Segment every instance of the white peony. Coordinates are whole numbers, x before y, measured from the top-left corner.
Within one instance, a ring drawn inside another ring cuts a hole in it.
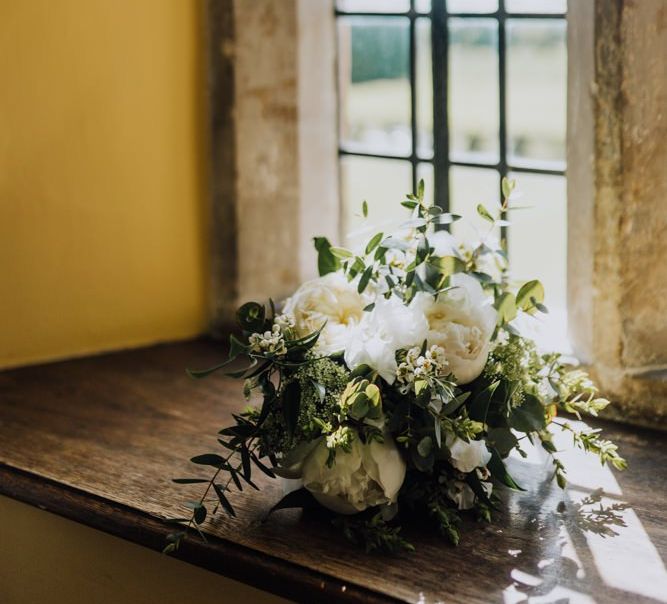
[[[429,325],[427,338],[430,345],[437,345],[443,348],[450,368],[459,384],[467,384],[480,375],[487,361],[491,340],[497,321],[497,313],[484,293],[480,284],[475,278],[459,272],[451,276],[451,284],[454,288],[436,297],[428,294],[419,294],[412,303],[421,306]]]
[[[378,372],[380,376],[390,384],[394,382],[397,368],[396,357],[397,350],[420,345],[427,336],[428,324],[423,312],[418,304],[405,305],[397,296],[391,296],[388,300],[379,295],[372,311],[366,312],[358,325],[353,329],[344,358],[348,368],[353,369],[362,364],[367,364]]]
[[[305,459],[302,465],[302,484],[312,493],[319,503],[335,512],[343,514],[354,514],[372,506],[391,503],[395,503],[405,477],[406,466],[392,438],[387,433],[382,444],[375,441],[364,444],[357,437],[353,440],[350,453],[338,448],[332,468],[327,466],[329,451],[323,439]]]
[[[349,282],[343,274],[336,272],[305,282],[284,304],[283,313],[293,315],[295,322],[295,329],[300,338],[318,330],[322,325],[326,324],[317,342],[316,350],[323,355],[329,355],[346,349],[353,329],[361,320],[364,314],[363,309],[370,301],[367,297],[360,295],[355,284]]]
[[[449,433],[446,439],[446,443],[451,455],[451,462],[454,467],[461,472],[468,473],[479,467],[485,467],[491,458],[491,454],[488,450],[483,440],[471,440],[468,442]]]

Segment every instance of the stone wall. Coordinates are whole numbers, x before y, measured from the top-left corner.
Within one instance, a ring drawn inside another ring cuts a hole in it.
[[[650,425],[665,424],[667,408],[667,3],[662,0],[598,0],[594,3],[571,3],[568,171],[569,221],[569,290],[572,338],[579,356],[590,363],[605,393],[619,403],[621,417]]]
[[[334,22],[332,1],[288,0],[209,0],[210,99],[212,122],[211,154],[213,235],[212,287],[215,322],[221,329],[230,322],[239,303],[251,299],[266,301],[270,295],[278,300],[292,292],[302,280],[312,276],[315,266],[311,237],[321,234],[337,239],[339,227],[339,208],[337,184],[337,162]]]

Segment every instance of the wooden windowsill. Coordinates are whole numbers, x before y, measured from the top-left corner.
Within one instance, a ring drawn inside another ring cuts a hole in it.
[[[282,495],[279,483],[257,476],[263,489],[235,495],[236,519],[219,516],[203,525],[209,542],[188,538],[176,556],[188,562],[285,597],[301,601],[408,602],[519,602],[530,596],[551,594],[552,599],[586,597],[602,602],[661,601],[667,591],[666,571],[660,557],[667,549],[666,515],[664,508],[667,460],[663,434],[605,423],[608,436],[617,442],[630,464],[629,472],[617,473],[574,456],[573,485],[565,494],[547,481],[549,462],[512,460],[512,471],[527,492],[505,492],[506,505],[490,525],[466,519],[460,546],[453,548],[432,533],[413,527],[407,534],[417,545],[417,553],[393,558],[358,552],[326,524],[295,511],[277,512],[268,523],[260,522],[264,514]],[[184,515],[183,501],[196,498],[201,489],[171,484],[171,477],[194,475],[188,457],[217,449],[215,433],[243,403],[238,382],[218,375],[196,383],[186,378],[183,368],[207,366],[218,361],[222,351],[213,342],[195,341],[0,372],[0,493],[156,550],[163,548],[165,536],[174,529],[164,520]],[[603,504],[622,504],[618,514],[624,525],[608,525],[618,535],[602,537],[599,516],[584,514],[574,502],[599,486],[605,489]]]

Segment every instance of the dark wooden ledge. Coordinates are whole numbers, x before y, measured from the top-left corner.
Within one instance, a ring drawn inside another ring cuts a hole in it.
[[[208,542],[189,537],[177,555],[183,560],[294,600],[326,602],[520,602],[531,596],[550,594],[552,599],[586,597],[601,602],[665,602],[667,581],[663,560],[667,546],[665,501],[667,456],[662,433],[604,425],[630,462],[630,472],[614,473],[574,454],[573,486],[564,494],[544,480],[550,468],[538,458],[532,464],[516,459],[511,468],[527,492],[505,494],[507,506],[490,525],[466,520],[461,545],[455,549],[423,529],[415,528],[407,533],[417,546],[417,554],[392,558],[361,553],[344,542],[332,528],[295,511],[278,512],[268,523],[260,523],[264,513],[282,495],[278,483],[262,479],[262,492],[245,492],[234,497],[239,516],[235,521],[221,516],[205,524]],[[173,485],[169,478],[197,474],[186,460],[197,453],[217,450],[215,434],[226,422],[230,412],[244,405],[237,382],[218,376],[192,383],[182,372],[185,366],[207,366],[222,354],[217,345],[203,341],[168,345],[15,370],[0,372],[0,493],[159,551],[173,527],[164,520],[185,514],[181,502],[196,498],[199,488]],[[604,486],[606,515],[584,513],[576,501]]]

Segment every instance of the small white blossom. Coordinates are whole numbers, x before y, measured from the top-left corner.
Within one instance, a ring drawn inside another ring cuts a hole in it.
[[[328,449],[335,449],[340,447],[344,450],[350,450],[351,444],[354,439],[354,433],[352,429],[347,426],[340,426],[332,433],[326,436],[326,445]]]
[[[252,333],[249,338],[250,351],[260,354],[269,354],[275,356],[281,356],[287,353],[287,349],[285,343],[284,336],[279,325],[274,323],[271,331],[267,331],[263,333]]]
[[[296,324],[295,318],[293,314],[289,313],[285,313],[280,315],[279,315],[274,318],[274,325],[278,325],[278,326],[283,333],[288,330],[294,329]]]
[[[448,365],[443,347],[437,345],[433,345],[421,355],[421,347],[414,347],[408,350],[406,354],[405,361],[400,364],[397,369],[397,379],[399,383],[405,386],[413,383],[415,379],[441,376],[445,374]]]

